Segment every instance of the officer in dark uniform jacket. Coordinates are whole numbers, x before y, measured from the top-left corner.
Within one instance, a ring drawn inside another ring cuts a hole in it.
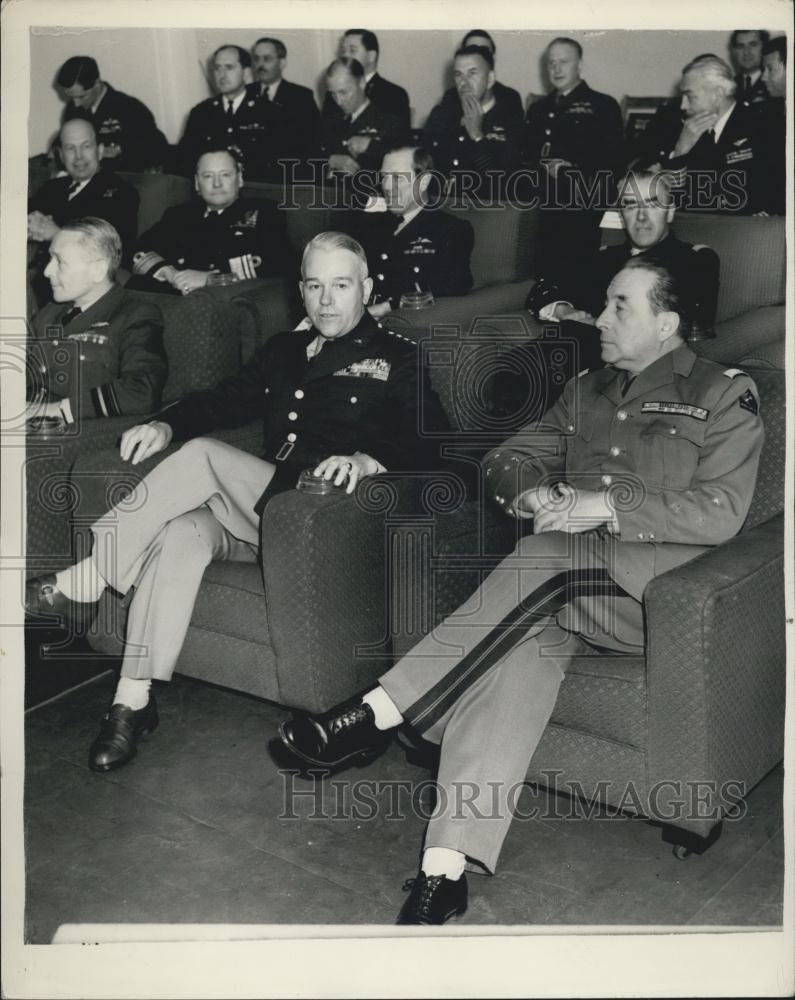
[[[548,322],[567,319],[590,323],[603,310],[608,284],[631,258],[642,256],[663,265],[675,275],[692,325],[708,331],[714,324],[719,286],[720,259],[713,249],[702,245],[693,246],[676,238],[669,229],[674,215],[673,199],[669,179],[665,174],[649,171],[635,171],[628,174],[622,182],[618,203],[627,237],[625,243],[601,248],[584,269],[571,272],[557,281],[545,276],[539,280],[528,295],[526,307],[537,319]]]
[[[506,115],[522,118],[524,114],[522,99],[518,91],[505,85],[498,80],[493,85],[492,92],[497,103],[503,108]],[[473,29],[463,37],[460,47],[471,45],[484,46],[490,49],[495,60],[495,72],[496,70],[496,45],[490,34],[482,29]],[[449,88],[442,97],[442,105],[450,104],[455,108],[459,108],[460,102],[456,86]]]
[[[770,99],[754,106],[754,112],[757,117],[762,149],[759,158],[759,171],[762,182],[756,206],[759,213],[782,215],[786,213],[787,172],[786,167],[786,81],[787,41],[786,36],[777,36],[766,43],[763,48],[764,79],[770,95]]]
[[[405,89],[381,76],[377,71],[380,49],[377,37],[374,32],[364,29],[349,29],[343,36],[341,48],[342,57],[356,60],[363,66],[365,82],[365,97],[384,113],[392,116],[397,119],[403,132],[407,132],[410,127],[410,106],[408,94]],[[339,115],[341,111],[328,91],[323,104],[323,116]]]
[[[50,245],[51,261],[45,272],[52,285],[54,300],[44,307],[34,318],[30,346],[28,397],[35,403],[31,410],[41,415],[63,413],[69,423],[78,419],[152,413],[159,405],[168,367],[162,340],[162,318],[157,307],[134,296],[112,281],[121,253],[117,234],[104,220],[87,218],[65,223]],[[99,259],[107,265],[99,275],[92,269]]]
[[[343,114],[322,115],[318,139],[318,156],[327,161],[328,173],[351,177],[361,170],[371,171],[371,193],[375,193],[375,173],[380,166],[384,151],[400,142],[403,137],[400,123],[397,118],[382,111],[366,97],[363,66],[355,59],[341,58],[331,63],[326,75],[328,91]]]
[[[263,160],[256,162],[256,177],[273,183],[305,176],[306,162],[314,151],[314,143],[319,120],[319,113],[313,92],[308,88],[285,80],[282,75],[287,59],[287,49],[279,39],[264,37],[255,42],[252,52],[252,66],[256,81],[248,88],[249,94],[260,101],[267,132],[262,144]],[[282,168],[279,163],[283,160],[298,160],[300,165]]]
[[[704,56],[684,67],[680,87],[683,118],[677,119],[671,114],[661,115],[646,144],[645,165],[656,164],[677,174],[681,187],[677,199],[682,207],[699,211],[721,211],[746,214],[758,211],[764,201],[765,175],[762,161],[764,144],[761,117],[754,110],[736,103],[734,97],[735,84],[728,64],[714,56]]]
[[[738,71],[735,77],[736,88],[735,97],[738,104],[748,107],[758,105],[767,101],[769,96],[768,88],[762,78],[762,61],[763,47],[769,40],[769,32],[761,30],[734,30],[731,35],[729,45],[733,64]]]
[[[100,78],[97,65],[93,57],[75,56],[66,61],[58,72],[56,82],[67,102],[62,115],[62,123],[77,117],[87,117],[94,126],[98,141],[104,148],[104,157],[113,163],[114,169],[122,171],[140,171],[164,165],[168,154],[168,142],[158,127],[151,112],[140,100],[117,90]]]
[[[451,177],[464,172],[481,177],[480,184],[467,183],[468,190],[476,188],[482,192],[492,184],[496,185],[493,194],[498,196],[505,178],[520,162],[521,111],[517,112],[514,101],[503,102],[494,92],[496,82],[493,55],[489,49],[481,46],[467,45],[457,50],[454,60],[454,73],[457,102],[443,100],[430,112],[423,134],[423,144],[430,152],[438,169]],[[492,171],[497,172],[493,178],[487,175]]]
[[[244,81],[244,70],[251,66],[251,54],[237,45],[225,45],[213,54],[212,65],[213,77],[218,94],[191,108],[176,154],[176,169],[187,176],[191,176],[200,151],[211,145],[217,148],[234,146],[239,149],[247,176],[252,180],[261,176],[268,159],[267,151],[268,125],[262,104]]]
[[[407,292],[430,291],[434,298],[465,294],[471,289],[473,281],[469,263],[475,237],[471,224],[465,220],[426,206],[428,187],[432,177],[433,161],[428,152],[420,147],[403,147],[387,152],[382,163],[381,180],[388,208],[386,213],[351,212],[346,229],[364,246],[374,287],[370,311],[378,317],[393,309],[399,308],[401,296]]]
[[[191,202],[167,209],[160,221],[139,238],[133,261],[134,275],[129,286],[161,291],[177,290],[184,293],[206,284],[210,272],[233,274],[239,279],[288,275],[292,261],[288,247],[284,217],[272,203],[266,200],[249,201],[239,196],[243,176],[233,150],[208,150],[199,157],[196,167],[196,189],[200,197]]]

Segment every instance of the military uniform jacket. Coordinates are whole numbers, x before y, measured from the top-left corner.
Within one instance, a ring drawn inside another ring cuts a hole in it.
[[[236,146],[242,155],[244,176],[257,177],[258,165],[266,163],[268,158],[267,149],[268,125],[262,101],[248,87],[240,104],[233,116],[226,116],[225,101],[220,95],[206,100],[195,106],[190,111],[183,135],[177,150],[177,164],[179,171],[187,176],[194,176],[197,157],[209,145],[217,145],[221,148]]]
[[[483,465],[489,490],[498,504],[507,509],[519,494],[540,484],[564,480],[577,489],[610,491],[616,510],[616,564],[610,575],[628,592],[639,599],[647,582],[653,577],[734,536],[742,526],[752,499],[763,438],[756,388],[746,373],[701,359],[683,345],[642,370],[624,393],[625,373],[609,368],[571,380],[540,426],[527,427],[485,457]]]
[[[530,105],[526,116],[523,134],[523,160],[534,165],[543,159],[562,159],[571,163],[588,177],[592,177],[600,170],[616,171],[623,162],[623,128],[620,110],[616,101],[608,95],[593,90],[582,80],[572,91],[563,96],[553,93]]]
[[[324,115],[320,121],[318,141],[318,154],[320,158],[328,160],[330,156],[337,154],[352,155],[362,169],[379,171],[385,150],[405,137],[398,118],[384,112],[371,101],[352,123],[347,116],[338,114]],[[370,139],[368,147],[363,153],[356,155],[350,152],[346,144],[353,136],[362,136]]]
[[[221,213],[210,209],[199,199],[166,210],[161,220],[138,240],[133,266],[135,275],[152,275],[167,263],[179,269],[214,270],[234,273],[243,278],[286,275],[290,262],[286,253],[286,228],[283,216],[271,202],[264,200],[250,201],[240,198]]]
[[[726,211],[737,213],[754,213],[764,203],[766,180],[764,168],[764,138],[762,134],[762,118],[749,108],[735,104],[717,142],[707,133],[703,134],[689,152],[683,156],[674,156],[673,151],[683,123],[669,116],[661,122],[668,128],[657,133],[658,140],[657,159],[663,169],[686,172],[698,172],[715,179],[711,187],[705,190],[706,200],[699,199],[694,188],[690,191],[682,206],[693,210]]]
[[[116,90],[108,84],[104,84],[107,89],[95,111],[91,112],[69,104],[65,107],[62,118],[64,122],[76,117],[88,117],[94,126],[98,142],[108,145],[115,144],[121,148],[120,156],[111,159],[114,169],[122,171],[142,171],[150,167],[161,166],[165,161],[168,150],[167,140],[157,127],[153,116],[149,110],[140,100]]]
[[[287,159],[298,160],[303,164],[312,154],[319,121],[319,112],[311,89],[281,79],[272,101],[267,97],[267,88],[263,94],[258,83],[250,85],[249,92],[259,102],[267,129],[261,145],[261,159],[248,167],[248,178],[280,182],[284,180],[284,175],[278,161]]]
[[[755,210],[780,215],[786,214],[786,193],[787,189],[786,166],[786,107],[784,98],[772,98],[753,106],[753,112],[757,121],[757,134],[759,138],[759,150],[756,154],[758,175],[760,180],[755,196]]]
[[[167,362],[163,344],[163,324],[160,312],[154,305],[126,292],[120,285],[114,285],[105,295],[64,326],[61,319],[72,303],[49,303],[34,317],[30,351],[29,398],[68,399],[75,419],[151,413],[159,407],[167,373]]]
[[[405,338],[383,329],[365,312],[357,325],[346,336],[327,342],[313,360],[307,360],[306,349],[318,334],[315,328],[278,334],[270,338],[238,375],[225,379],[214,390],[192,393],[163,411],[159,418],[171,425],[176,440],[186,440],[220,428],[236,428],[258,418],[263,419],[263,458],[275,464],[278,472],[268,492],[295,487],[299,473],[334,454],[368,453],[389,471],[432,468],[438,449],[432,433],[447,431],[448,423],[425,368],[418,368],[418,348]]]
[[[714,324],[719,286],[720,260],[715,251],[704,245],[693,245],[680,240],[670,233],[659,243],[645,250],[639,256],[657,261],[672,271],[683,287],[687,300],[688,314],[705,328],[709,328]],[[572,274],[569,282],[540,279],[528,296],[527,306],[536,316],[543,307],[556,301],[566,301],[578,309],[584,309],[596,318],[604,308],[607,288],[613,278],[633,256],[631,243],[627,240],[622,244],[600,248],[591,265],[578,275]]]
[[[495,98],[502,107],[507,115],[521,119],[524,115],[522,99],[518,91],[503,84],[499,81],[495,81],[492,91]],[[444,93],[441,104],[447,106],[451,106],[458,111],[460,117],[461,113],[460,100],[456,87],[451,87]]]
[[[745,74],[738,74],[735,78],[736,85],[735,98],[738,104],[746,106],[757,106],[767,101],[770,95],[761,75],[746,89],[744,81]]]
[[[138,193],[132,186],[109,170],[100,169],[82,189],[69,200],[68,194],[72,179],[68,176],[58,177],[46,182],[30,201],[29,210],[37,210],[52,217],[55,223],[59,226],[78,218],[93,216],[103,219],[113,225],[119,234],[126,254],[131,249],[137,231]]]
[[[506,100],[494,93],[495,104],[483,117],[482,126],[483,138],[477,142],[471,139],[462,122],[463,112],[459,98],[454,103],[443,100],[433,108],[427,120],[423,135],[423,144],[432,153],[436,169],[448,174],[458,171],[472,171],[484,176],[487,171],[507,172],[518,166],[520,159],[521,111],[517,112],[515,102]]]
[[[365,96],[383,112],[396,118],[404,132],[410,128],[410,106],[408,94],[405,89],[387,80],[375,73],[366,84],[365,91]],[[329,93],[324,98],[323,111],[323,116],[341,115],[340,109]]]
[[[435,298],[466,294],[474,284],[469,264],[474,241],[474,233],[470,222],[437,210],[422,209],[399,233],[394,233],[396,219],[391,213],[352,213],[349,231],[363,246],[367,254],[370,275],[374,282],[374,302],[389,301],[393,309],[398,309],[401,294],[414,291],[417,284],[423,290],[430,289]]]

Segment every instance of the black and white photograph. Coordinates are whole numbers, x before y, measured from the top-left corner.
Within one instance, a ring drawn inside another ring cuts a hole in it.
[[[0,338],[2,393],[2,597],[3,995],[13,997],[787,996],[793,993],[792,813],[793,419],[791,0],[706,4],[402,2],[21,0],[3,6]]]

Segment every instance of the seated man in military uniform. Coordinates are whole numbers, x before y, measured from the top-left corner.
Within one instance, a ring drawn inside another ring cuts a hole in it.
[[[205,286],[214,274],[232,274],[238,279],[288,275],[291,263],[283,214],[268,200],[249,201],[240,197],[243,175],[237,151],[221,147],[211,147],[199,155],[196,165],[195,186],[199,199],[167,209],[160,221],[138,239],[129,287],[186,294],[195,289]]]
[[[102,219],[88,217],[65,223],[51,241],[46,276],[51,284],[53,300],[35,316],[29,347],[28,416],[62,418],[68,423],[89,419],[134,414],[149,414],[158,408],[167,374],[167,362],[163,346],[161,313],[155,306],[129,294],[113,280],[121,257],[121,244],[116,230]]]
[[[30,198],[27,224],[29,280],[40,305],[49,299],[49,288],[41,273],[48,260],[47,247],[62,225],[86,216],[102,218],[114,227],[121,240],[123,257],[127,258],[131,252],[137,230],[138,192],[103,164],[104,148],[97,140],[93,124],[86,118],[72,118],[60,128],[57,144],[66,174],[48,181]]]
[[[129,611],[121,682],[90,752],[89,767],[107,772],[132,760],[139,737],[157,726],[157,712],[150,686],[152,678],[168,681],[176,664],[205,568],[214,558],[257,562],[262,507],[275,492],[293,489],[304,469],[352,493],[360,479],[387,471],[426,469],[438,460],[434,434],[447,429],[446,417],[425,368],[418,369],[416,346],[376,324],[364,307],[373,286],[362,247],[346,235],[326,231],[308,242],[304,252],[300,287],[310,327],[272,336],[238,375],[228,377],[211,390],[192,393],[164,409],[152,422],[126,430],[121,441],[121,458],[135,465],[165,449],[172,440],[189,442],[152,469],[123,506],[114,508],[93,525],[94,555],[61,573],[29,582],[25,609],[32,615],[60,615],[67,620],[92,610],[107,584],[122,594],[136,587]],[[264,422],[262,458],[204,436],[217,429],[241,427],[258,418]],[[418,430],[421,407],[425,434]]]
[[[457,100],[444,99],[431,110],[423,132],[423,146],[429,149],[439,170],[450,177],[451,184],[460,186],[461,191],[477,191],[483,200],[500,197],[507,178],[520,163],[521,104],[517,107],[514,99],[502,92],[495,92],[494,54],[490,48],[469,44],[457,49],[454,59],[454,81]]]
[[[433,298],[465,294],[471,289],[473,281],[469,263],[474,241],[473,229],[469,222],[429,206],[429,185],[433,178],[433,161],[429,153],[420,147],[405,146],[389,151],[383,158],[381,180],[388,212],[351,212],[347,230],[361,242],[366,252],[374,289],[369,311],[376,319],[399,307],[405,293],[430,293]]]
[[[387,748],[392,728],[406,722],[440,749],[435,810],[427,826],[419,874],[403,887],[411,890],[396,923],[437,926],[465,912],[469,898],[465,870],[493,874],[531,759],[551,716],[568,667],[576,657],[595,655],[594,647],[638,654],[646,644],[642,596],[650,580],[728,540],[741,529],[752,500],[764,433],[754,383],[744,372],[698,358],[686,345],[688,322],[673,274],[643,254],[625,265],[610,284],[605,307],[597,320],[605,369],[573,379],[541,422],[533,422],[483,459],[485,489],[507,515],[533,521],[533,530],[464,603],[380,678],[379,685],[320,715],[297,715],[280,726],[282,743],[301,766],[334,771]],[[599,583],[589,596],[550,600],[551,581],[562,574]]]
[[[327,91],[342,114],[322,114],[318,142],[318,155],[325,163],[325,169],[328,176],[338,175],[349,179],[364,170],[370,172],[369,187],[373,192],[375,188],[375,173],[379,169],[384,151],[403,140],[403,129],[398,118],[380,109],[367,97],[364,68],[355,58],[343,57],[331,63],[326,74]]]
[[[103,147],[104,158],[113,162],[114,169],[124,171],[141,171],[163,167],[168,155],[167,139],[157,127],[152,113],[140,100],[117,90],[101,79],[96,61],[89,56],[74,56],[67,60],[58,71],[56,82],[60,94],[66,101],[62,119],[65,122],[75,117],[86,117],[94,126],[98,141]]]

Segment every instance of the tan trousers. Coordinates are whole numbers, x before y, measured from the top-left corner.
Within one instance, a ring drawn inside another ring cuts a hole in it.
[[[94,545],[92,557],[105,581],[122,594],[135,587],[128,617],[122,676],[166,680],[171,678],[189,625],[198,590],[207,565],[214,560],[257,561],[260,517],[253,508],[275,472],[272,464],[219,441],[201,437],[188,442],[152,470],[124,502],[112,508],[92,526]]]
[[[567,570],[590,572],[611,568],[612,544],[597,532],[574,534],[554,532],[523,538],[515,550],[485,580],[477,592],[379,680],[401,712],[427,739],[440,744],[441,756],[437,784],[437,805],[426,832],[425,847],[446,847],[463,852],[478,869],[493,873],[529,763],[552,713],[560,685],[571,662],[576,656],[597,655],[590,643],[628,653],[642,653],[644,644],[642,604],[631,597],[591,597],[575,600],[553,619],[545,617],[508,647],[490,642],[500,624],[523,600],[527,606],[552,578]]]

